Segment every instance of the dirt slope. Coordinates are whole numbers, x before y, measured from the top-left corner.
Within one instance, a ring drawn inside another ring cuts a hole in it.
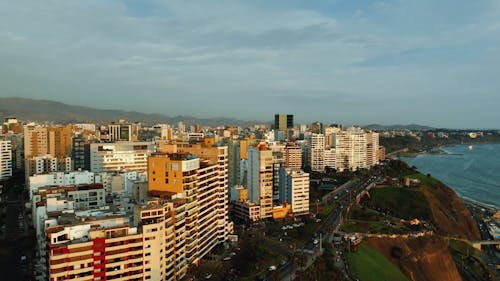
[[[429,204],[432,214],[433,224],[437,227],[436,231],[439,235],[457,237],[473,240],[480,240],[481,236],[477,225],[472,218],[470,213],[461,200],[455,193],[455,192],[445,185],[437,181],[431,185],[423,187],[422,190]]]
[[[446,243],[443,239],[436,236],[416,238],[409,239],[399,238],[394,239],[386,238],[372,238],[367,241],[368,245],[380,252],[396,265],[413,281],[461,281],[462,279],[451,256]],[[395,246],[402,250],[399,253],[400,258],[394,258],[394,250]]]

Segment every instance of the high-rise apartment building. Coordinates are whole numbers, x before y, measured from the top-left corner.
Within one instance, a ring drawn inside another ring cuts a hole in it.
[[[336,151],[336,168],[338,171],[342,171],[346,169],[351,170],[356,170],[362,168],[367,168],[367,162],[366,158],[367,154],[367,136],[365,132],[361,128],[357,127],[351,127],[347,129],[339,132],[335,134],[336,143],[335,147]]]
[[[12,158],[11,141],[9,140],[0,140],[0,180],[3,180],[8,178],[12,176]]]
[[[379,163],[378,157],[379,145],[379,134],[375,132],[367,132],[366,135],[366,164],[369,168]]]
[[[248,150],[247,184],[249,200],[254,203],[260,205],[261,217],[263,219],[272,217],[273,200],[273,158],[272,151],[263,144],[261,144],[257,147],[249,147]]]
[[[317,134],[313,133],[310,137],[309,144],[310,166],[312,171],[324,171],[325,166],[324,161],[325,139],[323,134]]]
[[[282,141],[291,137],[290,130],[292,130],[294,126],[293,115],[283,114],[275,114],[274,128],[275,132],[275,141]]]
[[[72,138],[73,128],[70,124],[66,126],[62,126],[52,127],[47,128],[48,146],[48,154],[49,154],[57,158],[71,157],[72,151]]]
[[[279,175],[279,171],[281,167],[284,167],[285,163],[284,155],[285,149],[286,144],[280,142],[278,143],[277,142],[269,144],[269,149],[271,149],[273,157],[273,201],[278,201],[279,199],[279,188],[280,190],[279,183],[280,178]]]
[[[46,127],[32,123],[24,126],[24,150],[25,158],[48,155],[47,154],[57,158],[71,157],[72,133],[72,125],[52,127]]]
[[[48,139],[48,132],[47,128],[42,126],[31,123],[32,124],[25,125],[23,129],[24,135],[24,153],[26,159],[33,156],[40,156],[49,154]]]
[[[240,173],[240,165],[241,161],[240,154],[240,141],[238,140],[230,140],[228,144],[228,163],[229,161],[228,168],[228,179],[229,187],[231,188],[237,185],[241,184]]]
[[[310,185],[309,174],[304,172],[300,170],[289,168],[280,168],[280,202],[284,203],[285,202],[290,204],[292,212],[296,215],[301,215],[309,213],[309,187]]]
[[[179,143],[177,147],[178,153],[159,153],[152,155],[149,159],[148,175],[150,192],[167,192],[175,194],[185,202],[185,222],[186,243],[185,248],[187,264],[195,264],[217,244],[227,239],[227,235],[232,231],[232,225],[229,221],[228,214],[228,176],[227,147],[211,147],[200,144],[194,145]]]
[[[296,145],[292,143],[289,143],[285,146],[284,151],[284,166],[288,168],[301,169],[302,167],[302,151],[301,147]]]

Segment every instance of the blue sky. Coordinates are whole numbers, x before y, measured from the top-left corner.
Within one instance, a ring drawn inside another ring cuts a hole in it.
[[[15,96],[57,100],[71,104],[108,108],[204,117],[222,116],[264,121],[271,120],[274,113],[293,113],[300,122],[319,121],[352,124],[402,124],[416,123],[440,127],[463,128],[467,127],[500,128],[500,102],[500,1],[425,0],[411,1],[197,1],[94,0],[76,1],[57,0],[41,1],[0,1],[0,96]]]

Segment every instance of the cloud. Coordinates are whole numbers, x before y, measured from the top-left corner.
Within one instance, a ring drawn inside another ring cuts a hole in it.
[[[491,75],[499,70],[498,3],[493,2],[447,1],[420,1],[411,3],[404,1],[384,1],[368,3],[338,1],[329,3],[282,1],[227,1],[215,3],[200,1],[94,1],[5,1],[0,4],[0,95],[39,97],[92,106],[164,113],[171,115],[186,114],[204,116],[237,116],[241,118],[267,120],[275,112],[295,111],[302,120],[328,120],[336,111],[335,118],[361,123],[390,123],[396,111],[398,121],[419,122],[439,126],[461,126],[462,110],[469,103],[489,109],[493,106],[481,98],[473,99],[468,93],[491,98],[500,85]],[[447,110],[449,117],[431,120],[421,114],[421,105],[431,112],[425,116],[438,116],[447,100],[452,100],[458,96],[461,103]],[[470,124],[484,125],[485,117],[470,117]],[[424,103],[431,97],[441,104]]]

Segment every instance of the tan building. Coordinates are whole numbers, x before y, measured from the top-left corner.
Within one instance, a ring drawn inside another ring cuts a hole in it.
[[[26,159],[32,156],[37,156],[46,155],[49,153],[48,140],[48,132],[47,128],[42,126],[31,123],[32,124],[25,125],[23,129],[24,135],[24,154]]]
[[[248,187],[249,200],[254,203],[260,205],[261,218],[272,218],[273,198],[273,159],[272,150],[268,149],[265,144],[261,144],[257,147],[249,147],[248,152],[247,189]]]
[[[375,132],[367,132],[366,135],[366,166],[371,167],[378,164],[379,162],[378,151],[379,153],[379,134]]]
[[[194,144],[186,143],[177,143],[169,145],[160,146],[161,151],[172,151],[172,153],[158,153],[151,156],[148,160],[148,175],[150,192],[165,192],[174,193],[185,202],[185,223],[186,243],[184,247],[186,255],[187,264],[195,264],[219,243],[226,240],[228,234],[232,232],[232,225],[228,217],[228,176],[227,147],[221,147],[211,146],[212,140],[206,140],[206,142]]]
[[[292,143],[289,143],[285,146],[284,151],[284,155],[285,167],[290,168],[301,169],[302,167],[302,151],[301,147],[296,145]]]
[[[71,157],[72,151],[72,141],[73,127],[70,125],[65,126],[51,127],[47,129],[48,139],[48,153],[56,158],[60,158]]]

